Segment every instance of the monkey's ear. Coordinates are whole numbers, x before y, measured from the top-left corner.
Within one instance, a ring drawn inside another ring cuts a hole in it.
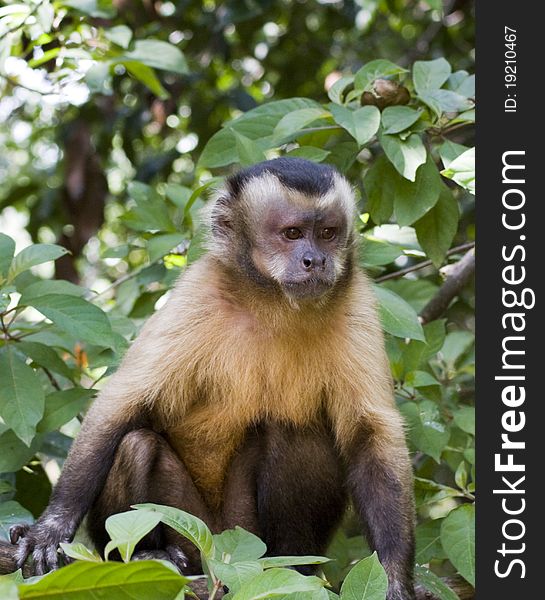
[[[222,190],[219,195],[215,198],[210,215],[211,223],[211,229],[213,235],[222,237],[227,236],[232,232],[233,228],[233,209],[232,211],[233,198],[229,192],[225,190]]]

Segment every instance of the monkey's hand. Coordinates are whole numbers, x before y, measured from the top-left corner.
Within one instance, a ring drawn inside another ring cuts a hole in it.
[[[35,575],[41,575],[59,567],[59,544],[71,542],[74,534],[71,527],[60,519],[56,520],[49,517],[42,516],[34,525],[13,525],[9,531],[11,544],[17,544],[17,549],[15,554],[16,568],[22,568],[27,558],[31,553],[34,563]],[[68,562],[65,558],[64,562]]]

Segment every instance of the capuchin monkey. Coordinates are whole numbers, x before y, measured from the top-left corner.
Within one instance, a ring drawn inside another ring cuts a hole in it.
[[[31,552],[39,574],[58,567],[60,542],[70,542],[86,514],[89,533],[100,552],[108,541],[104,520],[136,503],[151,502],[177,507],[202,518],[214,532],[239,525],[263,537],[270,555],[322,554],[345,510],[349,495],[389,579],[388,600],[413,600],[414,515],[411,468],[401,418],[395,406],[388,362],[370,283],[356,265],[354,231],[355,203],[350,185],[334,168],[295,158],[278,158],[249,167],[231,176],[210,203],[208,253],[185,270],[165,304],[147,322],[118,369],[95,400],[85,418],[45,512],[32,527],[14,526],[11,532],[19,568]],[[167,557],[186,574],[201,572],[198,550],[173,530],[160,524],[137,548],[136,558]]]

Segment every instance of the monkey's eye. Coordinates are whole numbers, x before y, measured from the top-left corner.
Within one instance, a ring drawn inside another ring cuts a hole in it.
[[[321,231],[321,235],[322,239],[327,240],[331,240],[335,238],[336,234],[336,229],[334,228],[325,228]]]
[[[299,239],[304,236],[303,235],[300,229],[296,228],[289,228],[285,230],[284,230],[283,234],[287,239],[291,240],[295,240]]]

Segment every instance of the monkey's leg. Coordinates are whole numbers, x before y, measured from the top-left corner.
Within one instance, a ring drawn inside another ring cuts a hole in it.
[[[213,520],[211,515],[186,468],[163,437],[149,429],[138,429],[125,435],[116,452],[114,463],[102,492],[90,511],[88,517],[88,527],[90,535],[97,548],[102,552],[109,538],[104,526],[105,520],[112,514],[129,510],[131,505],[139,503],[150,502],[171,506],[187,511],[205,521],[209,526],[213,526]],[[187,574],[201,572],[199,554],[196,548],[187,540],[168,527],[161,524],[140,542],[137,548],[141,558],[154,556],[163,557],[165,552],[172,561]]]
[[[324,552],[331,536],[342,516],[346,505],[346,497],[342,467],[331,437],[324,428],[313,429],[309,428],[301,429],[276,424],[267,426],[264,436],[264,451],[257,479],[257,498],[260,529],[270,555],[286,555],[319,554]],[[314,570],[310,568],[300,570],[309,573]]]
[[[391,430],[383,429],[379,433],[374,427],[362,428],[347,455],[348,469],[348,484],[357,510],[367,530],[367,538],[372,549],[377,551],[378,556],[389,577],[389,585],[387,600],[411,600],[415,598],[413,580],[414,552],[414,509],[412,497],[412,472],[402,430],[394,421],[391,426]]]

